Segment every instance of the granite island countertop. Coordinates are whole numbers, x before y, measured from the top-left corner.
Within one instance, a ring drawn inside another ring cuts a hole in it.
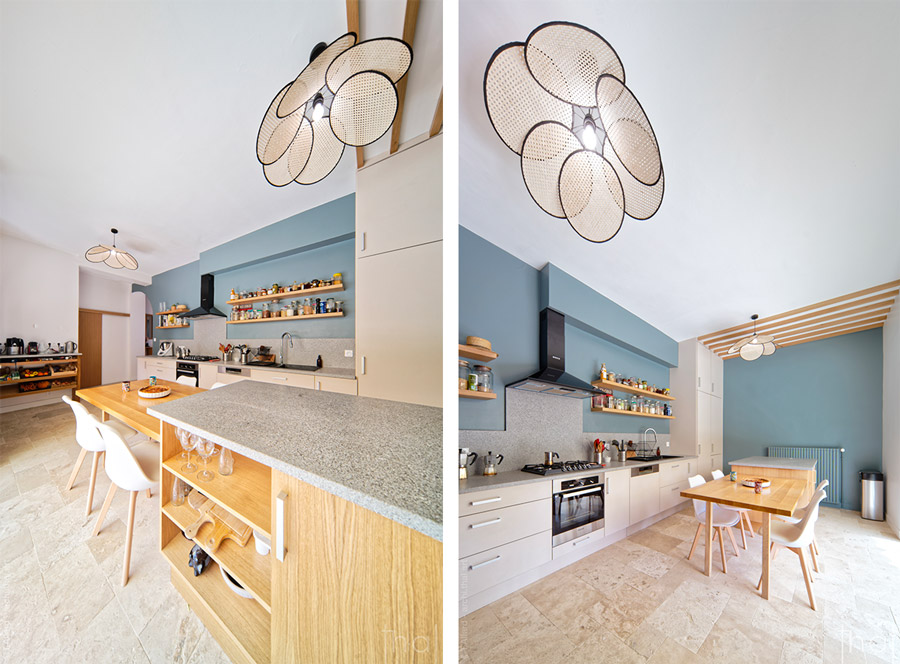
[[[784,457],[748,457],[728,462],[730,466],[744,466],[766,468],[771,468],[793,470],[814,470],[817,463],[815,459],[803,459]]]
[[[148,356],[138,355],[137,359],[151,359],[183,362],[197,364],[216,366],[217,367],[222,366],[234,369],[247,369],[267,371],[288,372],[303,375],[308,375],[318,377],[331,377],[347,379],[356,379],[355,369],[351,368],[344,368],[324,367],[314,371],[307,371],[281,367],[248,365],[237,362],[223,362],[222,360],[206,361],[187,360],[170,356],[158,356],[154,355]]]
[[[442,542],[442,412],[440,408],[250,381],[241,381],[147,409],[148,413],[164,421],[187,430]]]

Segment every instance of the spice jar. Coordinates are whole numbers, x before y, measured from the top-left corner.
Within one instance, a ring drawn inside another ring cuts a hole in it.
[[[483,365],[477,365],[474,367],[477,378],[477,390],[481,392],[493,392],[493,375],[490,367]]]
[[[459,390],[468,390],[468,376],[470,372],[468,360],[458,360],[458,386]]]
[[[334,273],[333,278],[333,282],[335,286],[343,284],[342,283],[342,273]]]
[[[335,311],[335,302],[334,298],[329,297],[326,301],[326,312],[329,313],[334,313]]]
[[[343,312],[343,301],[339,300],[335,301],[336,312]]]

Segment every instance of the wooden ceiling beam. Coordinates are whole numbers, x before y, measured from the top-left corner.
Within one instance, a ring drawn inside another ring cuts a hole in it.
[[[359,14],[359,0],[346,0],[346,7],[348,31],[357,34],[357,41],[361,41]],[[364,164],[364,147],[356,147],[357,168],[361,168]]]
[[[432,137],[439,133],[442,127],[443,122],[442,113],[442,107],[443,89],[441,91],[434,114],[433,119],[429,133],[429,137]]]
[[[878,328],[885,326],[883,321],[872,324],[840,331],[819,335],[790,342],[777,346],[780,348],[796,345],[813,341],[820,340]],[[739,358],[740,354],[734,354],[723,357],[724,360]]]
[[[400,135],[405,99],[405,94],[409,77],[409,71],[405,76],[398,81],[396,85],[398,98],[398,106],[392,129],[389,154],[393,154],[399,149],[400,139]],[[402,39],[412,48],[415,34],[415,30],[419,6],[419,0],[407,0],[406,5]]]

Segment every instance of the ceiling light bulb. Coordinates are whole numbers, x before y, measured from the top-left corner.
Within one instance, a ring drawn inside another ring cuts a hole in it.
[[[582,136],[582,140],[585,147],[590,150],[594,150],[597,144],[597,138],[595,126],[592,120],[588,116],[585,120]]]
[[[321,119],[324,115],[325,110],[324,103],[322,96],[319,94],[314,102],[313,106],[312,117],[313,122],[316,122]]]

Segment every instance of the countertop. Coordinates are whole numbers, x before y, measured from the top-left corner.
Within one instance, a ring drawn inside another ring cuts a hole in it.
[[[240,369],[248,369],[268,371],[288,372],[303,375],[308,375],[322,377],[331,377],[347,379],[356,379],[354,368],[334,368],[324,367],[315,371],[305,371],[287,368],[258,366],[243,364],[236,362],[224,362],[220,360],[210,361],[196,361],[181,359],[171,356],[159,356],[153,355],[149,356],[139,355],[137,359],[146,359],[165,360],[215,366],[217,367],[222,366],[229,368]]]
[[[784,469],[793,470],[814,470],[816,466],[816,459],[802,459],[779,457],[748,457],[728,462],[730,466],[743,466]]]
[[[26,354],[8,355],[4,354],[0,355],[0,361],[9,360],[37,360],[50,358],[51,359],[61,359],[78,356],[82,356],[80,352],[64,353],[48,353]]]
[[[612,461],[602,468],[577,472],[561,473],[550,475],[539,475],[518,470],[501,472],[494,476],[471,476],[465,480],[459,480],[459,493],[462,494],[487,489],[520,485],[543,481],[550,481],[554,479],[574,477],[629,468],[634,468],[658,464],[674,463],[698,459],[696,455],[687,455],[682,457],[655,461],[639,462],[624,462]]]
[[[150,408],[146,411],[164,421],[194,433],[436,539],[442,542],[442,422],[443,412],[440,408],[249,381],[240,381],[223,387]]]

